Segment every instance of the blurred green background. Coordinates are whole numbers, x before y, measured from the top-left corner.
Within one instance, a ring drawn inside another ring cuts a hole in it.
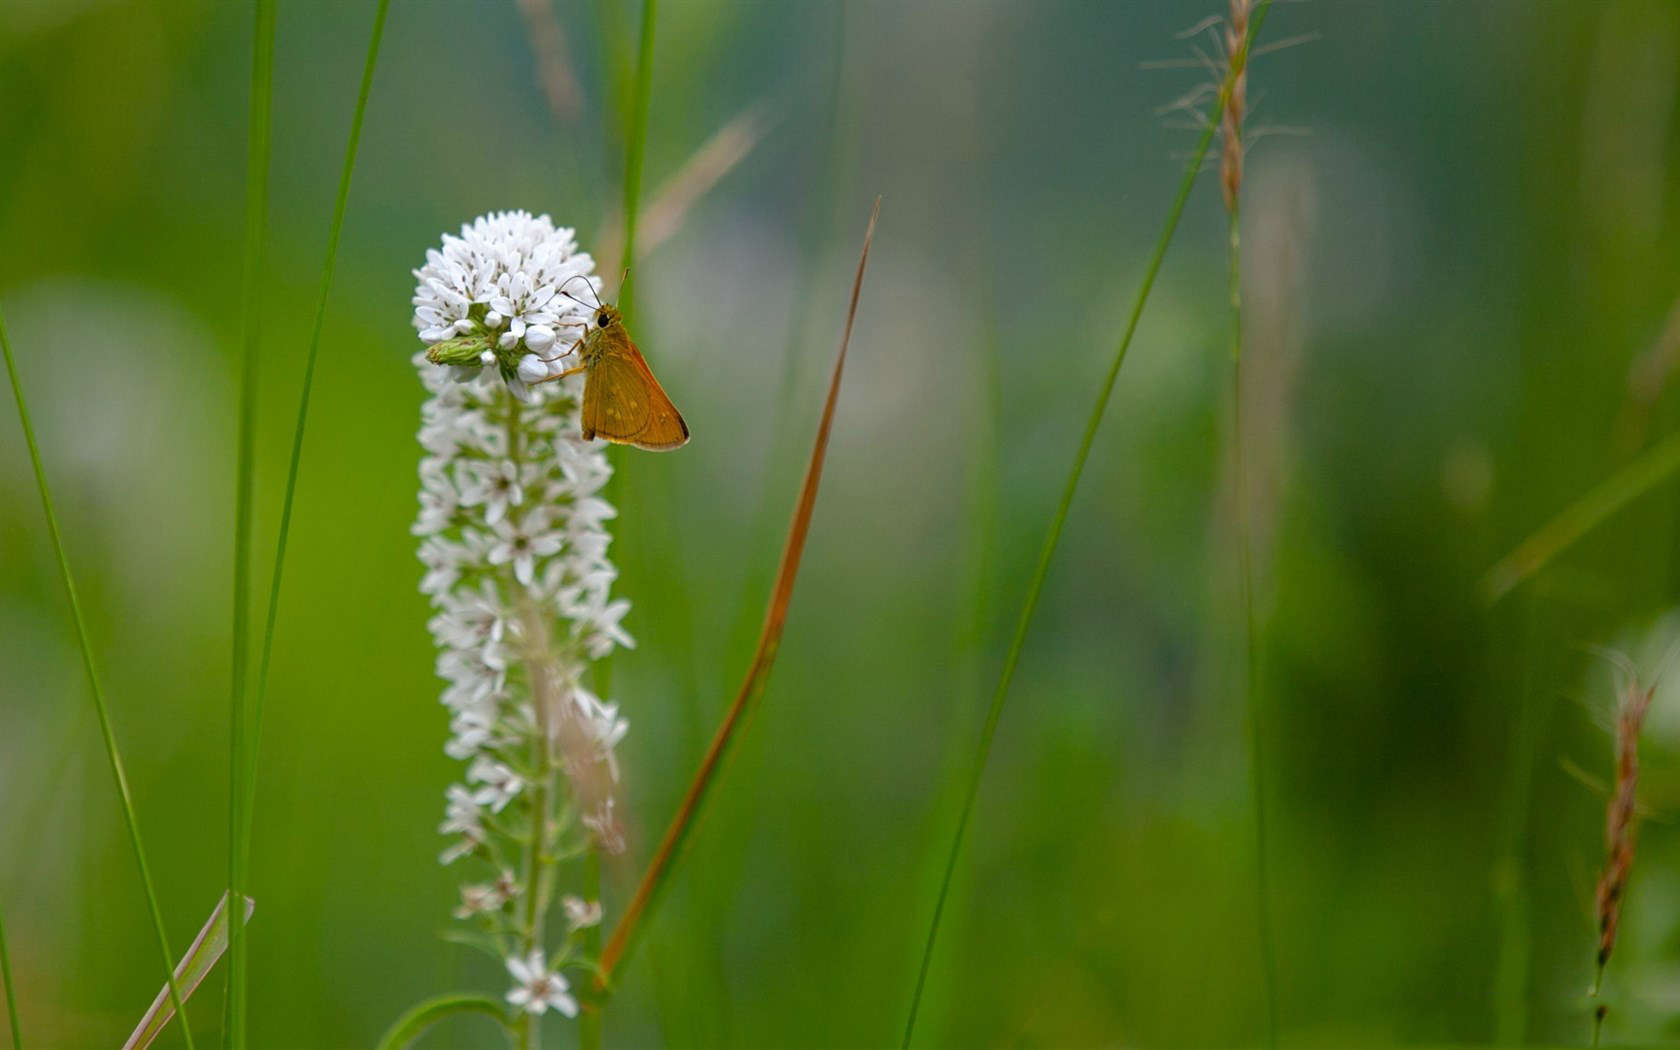
[[[638,648],[615,661],[632,851],[608,876],[608,921],[617,914],[744,670],[821,398],[870,199],[886,197],[809,550],[775,677],[607,1013],[607,1045],[892,1045],[899,1037],[965,770],[1042,535],[1194,136],[1156,111],[1205,79],[1180,33],[1218,4],[1019,0],[774,4],[721,0],[664,4],[657,26],[646,180],[649,198],[718,128],[760,106],[767,134],[637,267],[637,339],[696,434],[680,454],[611,453],[624,475],[616,548]],[[1518,540],[1680,422],[1662,336],[1680,285],[1680,9],[1663,0],[1395,4],[1325,0],[1276,6],[1261,40],[1316,39],[1254,59],[1250,148],[1244,192],[1248,349],[1242,438],[1253,474],[1281,1031],[1290,1046],[1584,1042],[1604,804],[1564,763],[1608,780],[1613,670],[1586,646],[1618,647],[1651,675],[1680,631],[1680,486],[1647,495],[1491,611],[1475,595],[1477,577]],[[638,6],[547,0],[579,95],[571,117],[546,101],[527,15],[514,2],[395,0],[372,96],[316,381],[265,728],[254,852],[252,1045],[363,1047],[415,999],[454,988],[505,991],[497,966],[443,939],[457,876],[434,863],[448,761],[412,537],[418,451],[409,272],[444,232],[492,208],[548,212],[595,247],[617,210]],[[1258,1046],[1263,1030],[1235,547],[1224,216],[1214,175],[1202,177],[1098,438],[1003,720],[931,975],[921,1045]],[[188,942],[225,885],[227,711],[239,281],[251,8],[244,3],[12,0],[0,6],[0,294],[93,629],[174,944]],[[22,442],[8,402],[0,420],[0,889],[30,1046],[117,1046],[157,990],[160,970]],[[374,4],[281,4],[258,429],[256,591],[263,596],[335,182]],[[1611,1043],[1680,1039],[1680,808],[1680,673],[1670,674],[1645,741],[1647,823],[1607,992]],[[215,1037],[221,996],[216,980],[192,1004],[201,1046]],[[463,1020],[424,1045],[488,1046],[490,1029]]]

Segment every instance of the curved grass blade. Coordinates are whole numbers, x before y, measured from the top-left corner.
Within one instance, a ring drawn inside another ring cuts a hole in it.
[[[246,897],[247,869],[242,843],[244,838],[248,739],[246,696],[248,656],[254,446],[261,267],[268,204],[272,119],[272,97],[276,11],[274,0],[257,0],[253,25],[252,74],[249,113],[243,265],[240,320],[243,357],[237,436],[229,749],[228,893],[237,900]],[[235,908],[230,925],[224,1046],[244,1047],[246,1016],[246,954],[243,917]]]
[[[182,991],[183,999],[191,996],[224,953],[228,942],[227,897],[225,891],[174,972],[176,981]],[[123,1046],[123,1050],[145,1050],[165,1028],[176,1012],[164,989],[160,991],[139,1024]],[[249,920],[255,903],[248,897],[244,899],[243,919]]]
[[[1548,522],[1488,570],[1480,582],[1480,591],[1487,605],[1496,603],[1527,579],[1538,572],[1587,533],[1637,498],[1669,478],[1680,466],[1680,432],[1666,438],[1621,469]]]
[[[162,959],[171,1001],[177,1013],[181,1013],[182,997],[173,972],[173,958],[143,843],[129,785],[114,733],[83,615],[23,391],[3,321],[0,316],[0,348],[14,395],[44,513],[68,598],[85,671],[93,698],[107,757],[115,783],[131,844],[134,851]],[[194,1046],[186,1018],[182,1013],[182,1033],[189,1050]]]
[[[1201,138],[1168,213],[1164,227],[1156,243],[1124,331],[1093,408],[1039,556],[988,712],[967,787],[959,820],[948,854],[924,947],[902,1043],[907,1048],[912,1039],[945,905],[1007,693],[1070,507],[1113,388],[1186,203],[1232,91],[1233,72],[1243,68],[1248,51],[1270,7],[1271,0],[1262,0],[1239,52],[1233,56]]]
[[[277,620],[279,599],[313,382],[359,141],[376,66],[390,0],[378,0],[369,44],[353,116],[331,222],[316,313],[308,347],[282,507],[253,704],[250,716],[249,769],[244,800],[244,823],[241,836],[242,863],[249,864],[257,774],[267,684]]]
[[[616,926],[601,957],[598,980],[604,987],[624,958],[645,913],[668,878],[675,858],[691,829],[745,715],[765,689],[778,649],[815,505],[867,261],[880,208],[877,197],[870,216],[852,288],[843,334],[805,478],[799,495],[753,660],[735,699],[719,727],[690,786],[626,910]]]
[[[503,1003],[488,996],[473,994],[460,994],[437,997],[418,1004],[396,1020],[376,1045],[375,1050],[403,1050],[432,1026],[456,1014],[473,1013],[491,1016],[505,1026],[506,1010]]]
[[[23,1050],[23,1046],[16,995],[4,927],[3,917],[0,917],[0,979],[6,999],[8,1023],[14,1050]]]

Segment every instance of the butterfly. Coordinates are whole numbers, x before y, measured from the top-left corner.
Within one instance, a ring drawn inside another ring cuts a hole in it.
[[[579,322],[587,329],[574,346],[581,363],[548,378],[557,379],[584,371],[586,377],[582,408],[582,437],[587,440],[598,437],[652,451],[664,451],[679,448],[689,440],[689,428],[653,374],[626,330],[621,313],[614,305],[596,303],[591,322]]]

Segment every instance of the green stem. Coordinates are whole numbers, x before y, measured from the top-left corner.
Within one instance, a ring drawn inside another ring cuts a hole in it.
[[[581,1050],[599,1050],[603,1045],[604,1021],[600,1007],[583,1011],[579,1021],[579,1043]],[[582,891],[585,900],[599,901],[601,897],[601,854],[598,847],[592,845],[585,858]],[[582,946],[585,957],[590,960],[599,960],[603,933],[598,923],[583,931]]]
[[[112,772],[162,958],[170,1000],[181,1021],[183,1037],[190,1050],[194,1045],[183,1007],[183,998],[174,974],[174,961],[144,847],[127,776],[121,759],[78,596],[23,391],[3,321],[0,316],[0,348],[14,395],[41,502],[70,606],[85,671],[92,694],[107,757]]]
[[[926,939],[902,1043],[907,1048],[912,1039],[945,905],[1003,706],[1057,546],[1094,440],[1149,296],[1231,92],[1231,78],[1228,74],[1154,247],[1129,318],[1090,415],[1042,547],[987,715],[966,789],[963,806],[948,854]],[[1271,0],[1262,0],[1240,52],[1244,58],[1270,7]],[[1232,68],[1241,68],[1241,61],[1233,61]]]
[[[276,12],[274,0],[257,0],[253,28],[253,49],[248,142],[245,223],[241,305],[243,357],[237,442],[229,749],[230,753],[228,863],[229,899],[237,902],[247,897],[247,861],[244,854],[247,749],[249,745],[246,706],[255,420],[262,250],[268,202],[272,107],[273,62]],[[235,906],[230,910],[227,1013],[223,1045],[233,1048],[244,1047],[246,1022],[247,947],[243,910]]]
[[[245,793],[241,847],[247,866],[249,862],[261,735],[266,694],[284,565],[313,381],[358,146],[390,0],[377,0],[375,17],[355,107],[330,228],[316,313],[307,355],[281,515],[253,705],[251,713],[250,766]]]
[[[1259,668],[1259,642],[1256,623],[1252,561],[1252,527],[1242,417],[1242,337],[1240,266],[1240,203],[1234,198],[1230,211],[1229,263],[1232,328],[1232,423],[1242,601],[1245,638],[1245,685],[1250,757],[1251,794],[1254,814],[1256,917],[1267,1018],[1267,1046],[1278,1046],[1278,993],[1275,949],[1270,910],[1264,751],[1265,710]]]
[[[524,889],[525,914],[520,939],[521,956],[528,958],[536,949],[544,948],[545,872],[550,851],[548,810],[555,793],[552,735],[548,698],[551,693],[545,669],[531,663],[527,678],[535,725],[531,756],[534,775],[530,798],[531,812],[529,841],[525,860]],[[519,469],[523,449],[522,404],[505,390],[501,395],[508,412],[507,423],[508,459]],[[541,1039],[541,1016],[527,1012],[522,1013],[517,1029],[517,1046],[522,1050],[539,1050]],[[510,563],[503,585],[516,595],[521,590]],[[547,630],[547,626],[534,616],[526,616],[529,631]]]
[[[16,995],[5,933],[3,917],[0,917],[0,979],[3,983],[13,1050],[23,1050]]]

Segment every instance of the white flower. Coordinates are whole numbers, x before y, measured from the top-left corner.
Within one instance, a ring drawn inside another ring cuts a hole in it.
[[[623,853],[626,847],[623,830],[616,819],[614,799],[609,795],[595,812],[586,815],[581,819],[584,826],[594,833],[597,842],[603,851],[615,855]]]
[[[533,586],[536,560],[558,553],[564,545],[564,536],[549,527],[547,510],[542,508],[535,508],[518,521],[504,519],[493,523],[495,540],[489,551],[489,560],[492,565],[512,564],[517,581],[526,587]]]
[[[604,703],[592,694],[581,688],[575,688],[572,693],[576,714],[596,752],[595,757],[606,765],[614,782],[619,777],[614,749],[628,731],[628,722],[618,716],[616,704]]]
[[[602,908],[599,901],[586,901],[574,895],[565,895],[562,900],[562,908],[569,926],[574,930],[591,927],[599,923],[602,917]]]
[[[473,709],[460,710],[452,719],[450,728],[451,738],[445,746],[445,753],[450,757],[463,761],[477,754],[492,742],[492,727],[490,716]]]
[[[463,838],[440,853],[440,863],[447,865],[460,858],[469,855],[485,841],[485,832],[481,822],[480,804],[463,788],[458,785],[452,785],[447,792],[446,820],[439,827],[440,834],[459,834]]]
[[[467,884],[460,888],[462,903],[452,912],[457,919],[467,919],[478,914],[496,912],[509,900],[507,894],[496,884]]]
[[[484,784],[482,788],[473,794],[473,799],[479,806],[488,806],[492,812],[499,813],[524,788],[524,780],[514,771],[503,763],[481,756],[475,760],[469,768],[467,778],[469,782]]]
[[[544,953],[540,949],[532,951],[527,958],[511,957],[506,960],[507,969],[517,983],[505,996],[508,1002],[518,1008],[535,1015],[541,1015],[551,1008],[568,1017],[576,1017],[579,1005],[569,993],[569,982],[560,973],[548,971]]]

